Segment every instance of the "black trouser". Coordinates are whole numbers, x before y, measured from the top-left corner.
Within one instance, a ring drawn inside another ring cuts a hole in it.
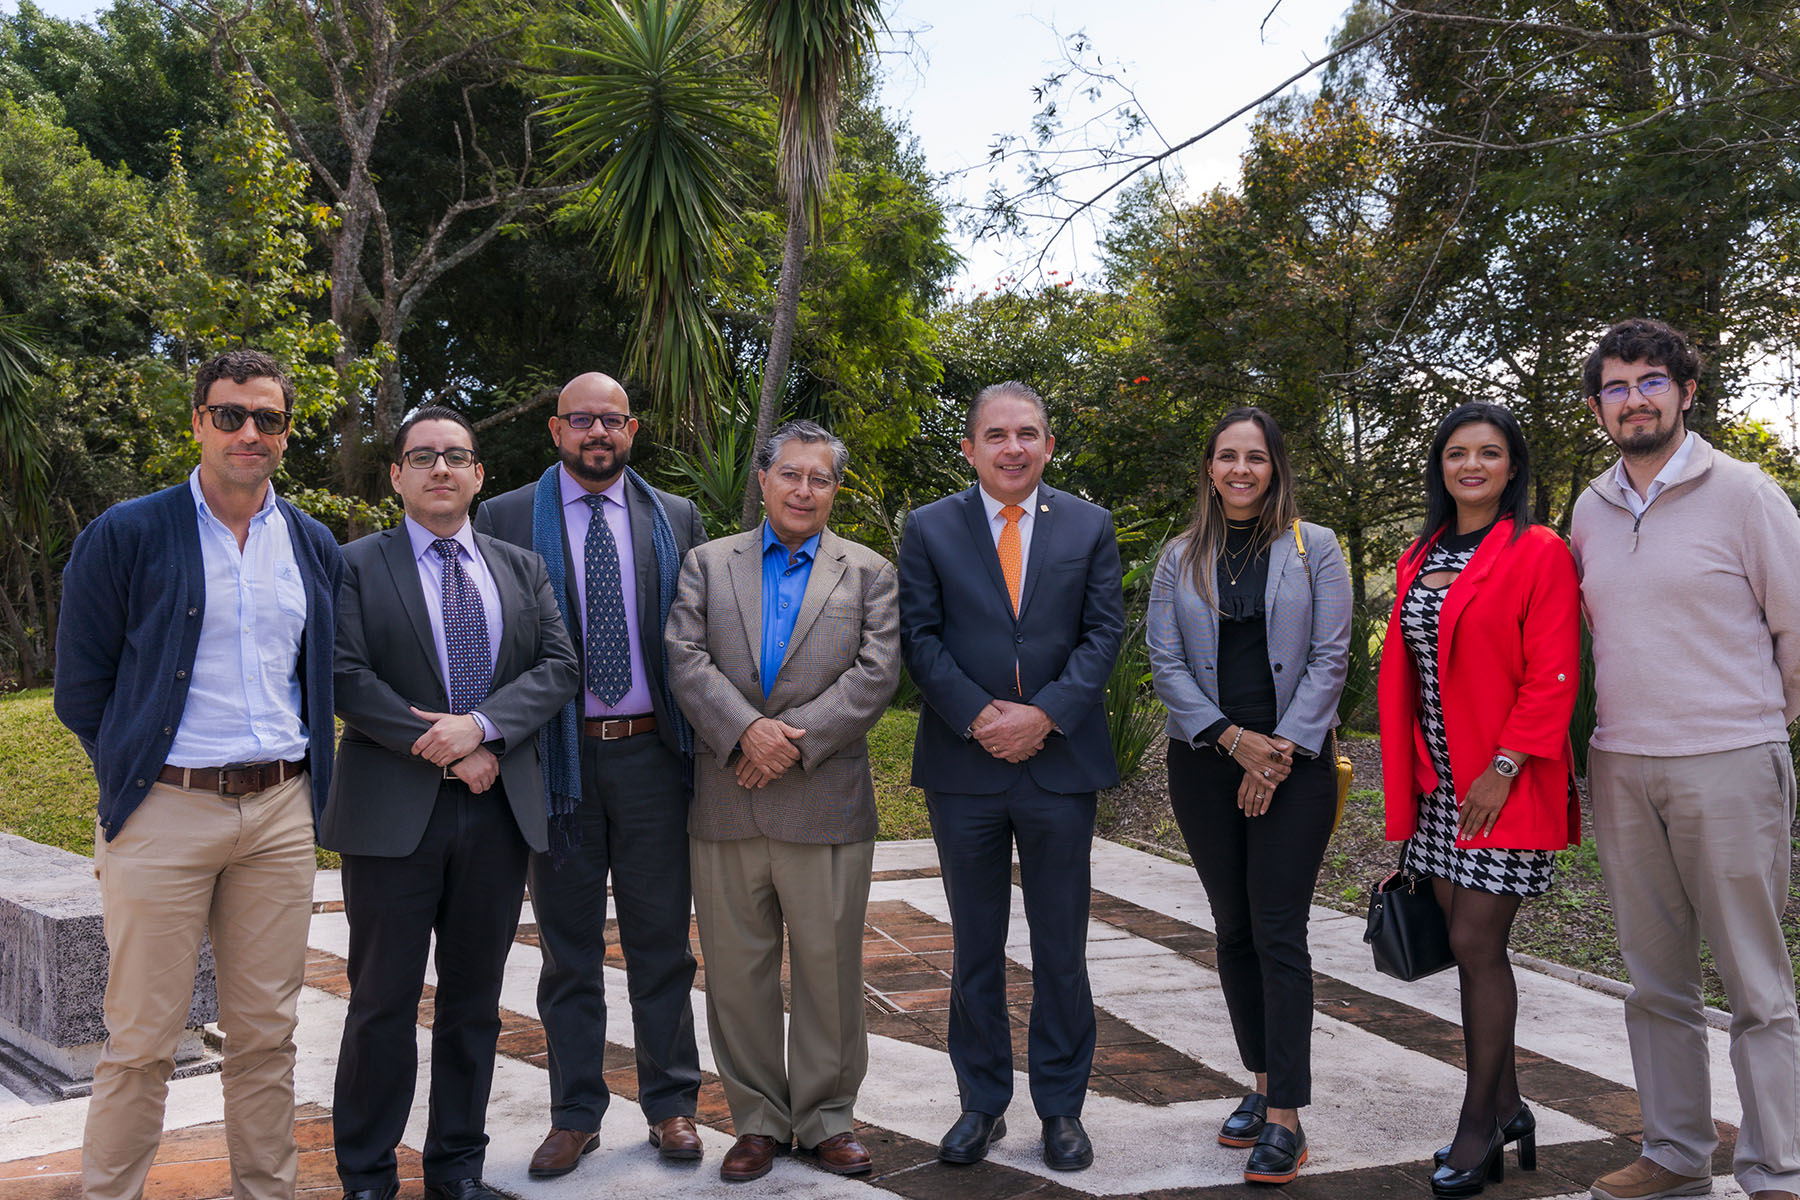
[[[1306,927],[1316,879],[1335,816],[1335,763],[1298,754],[1291,776],[1277,787],[1267,812],[1247,818],[1235,802],[1243,769],[1208,745],[1197,750],[1171,740],[1167,758],[1172,808],[1210,903],[1216,931],[1218,972],[1244,1068],[1268,1074],[1268,1104],[1277,1108],[1296,1108],[1310,1104],[1310,1041],[1314,994]]]
[[[523,897],[527,849],[499,783],[476,796],[459,782],[447,782],[440,790],[419,847],[402,858],[343,855],[342,883],[350,935],[347,971],[351,989],[332,1103],[338,1172],[346,1190],[383,1187],[397,1180],[396,1150],[410,1115],[417,1069],[417,1018],[431,936],[435,931],[437,980],[432,1024],[429,1119],[423,1151],[423,1176],[429,1184],[482,1175],[486,1145],[485,1120],[493,1074],[504,966],[517,926]]]
[[[696,1114],[700,1071],[690,994],[697,965],[688,941],[691,898],[687,822],[688,808],[681,760],[653,733],[609,741],[584,736],[581,747],[582,801],[578,810],[581,845],[557,868],[547,854],[532,854],[529,876],[543,959],[536,1000],[547,1037],[552,1126],[588,1133],[597,1131],[611,1096],[604,1078],[607,1013],[603,977],[608,873],[631,1006],[640,1106],[649,1123]]]
[[[1085,957],[1090,900],[1090,857],[1096,806],[1095,793],[1067,795],[1041,791],[1026,770],[1006,792],[984,795],[926,792],[952,922],[953,966],[947,1047],[965,1110],[1000,1116],[1007,1110],[1013,1091],[1012,1037],[1006,999],[1006,945],[1011,906],[1012,848],[1017,841],[1024,906],[1030,929],[1033,992],[1027,1044],[1030,1091],[1039,1117],[1080,1116],[1085,1098],[1096,1038],[1096,1023]]]

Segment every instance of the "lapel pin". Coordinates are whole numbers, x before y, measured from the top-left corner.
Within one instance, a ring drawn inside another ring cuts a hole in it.
[[[1040,506],[1040,512],[1046,513],[1050,511],[1048,503],[1042,503]]]

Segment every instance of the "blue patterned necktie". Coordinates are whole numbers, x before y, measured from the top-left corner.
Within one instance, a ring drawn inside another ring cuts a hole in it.
[[[468,713],[488,696],[492,680],[492,664],[485,611],[477,588],[462,568],[459,556],[459,545],[454,539],[438,538],[432,544],[443,564],[441,576],[441,612],[448,658],[450,707],[454,714]]]
[[[585,578],[585,638],[586,686],[604,705],[613,705],[630,690],[632,679],[630,657],[617,545],[603,510],[605,497],[590,494],[584,498],[592,511],[584,546]]]

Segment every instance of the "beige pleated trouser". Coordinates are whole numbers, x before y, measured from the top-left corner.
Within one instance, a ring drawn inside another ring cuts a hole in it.
[[[862,965],[864,927],[873,856],[873,841],[836,845],[788,844],[760,837],[733,841],[690,840],[695,909],[704,964],[710,1041],[737,1135],[762,1134],[783,1142],[792,1137],[805,1149],[854,1128],[853,1107],[868,1065]],[[781,976],[784,925],[790,966],[791,1020],[784,1040]]]
[[[294,1196],[299,1161],[293,1135],[296,1010],[304,975],[315,863],[310,776],[305,772],[272,789],[238,798],[156,783],[110,844],[97,834],[96,854],[110,964],[104,1011],[108,1036],[98,1065],[83,1139],[83,1193],[94,1200],[133,1200],[140,1195],[158,1147],[173,1057],[189,1011],[202,932],[210,931],[215,960],[220,1026],[225,1036],[222,1082],[233,1195],[243,1200]]]
[[[1732,751],[1682,757],[1654,757],[1591,751],[1589,778],[1598,851],[1631,984],[1625,1015],[1642,1115],[1644,1155],[1682,1176],[1708,1176],[1717,1138],[1711,1117],[1706,1024],[1702,1012],[1701,937],[1710,948],[1731,1005],[1730,1054],[1743,1110],[1733,1170],[1747,1194],[1762,1189],[1800,1191],[1800,1014],[1796,1013],[1795,976],[1780,923],[1789,887],[1796,782],[1786,743],[1769,743]]]

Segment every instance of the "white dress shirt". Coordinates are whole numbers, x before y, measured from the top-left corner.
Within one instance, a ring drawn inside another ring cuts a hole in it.
[[[1029,496],[1019,502],[1024,511],[1017,524],[1020,537],[1020,583],[1022,600],[1024,582],[1026,578],[1033,529],[1038,509],[1037,501],[1039,490],[1035,486]],[[990,531],[997,550],[999,539],[1006,523],[1002,510],[1005,504],[989,495],[984,488],[977,487],[987,515]]]
[[[1696,435],[1689,430],[1680,446],[1659,471],[1650,484],[1645,495],[1640,497],[1628,476],[1623,458],[1615,465],[1616,479],[1634,518],[1640,518],[1665,487],[1677,479],[1685,468],[1692,456]]]

